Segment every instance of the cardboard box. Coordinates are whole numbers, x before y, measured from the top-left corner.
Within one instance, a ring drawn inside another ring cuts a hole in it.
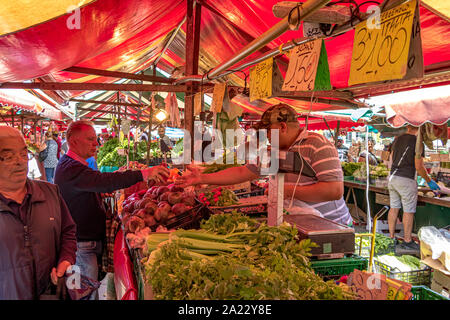
[[[420,250],[421,260],[426,264],[430,266],[431,268],[439,270],[444,273],[450,275],[450,254],[447,252],[443,252],[439,258],[437,259],[432,259],[432,249],[428,244],[421,240],[420,245]]]
[[[450,275],[447,275],[442,272],[438,270],[434,270],[433,275],[431,286],[431,289],[436,292],[439,293],[448,298],[450,298]]]
[[[449,158],[449,154],[440,154],[439,157],[441,162],[448,162],[450,157]]]
[[[430,154],[430,161],[441,161],[440,159],[440,155],[438,154]]]

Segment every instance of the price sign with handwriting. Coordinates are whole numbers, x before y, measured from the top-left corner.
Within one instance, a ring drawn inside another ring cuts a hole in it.
[[[299,45],[290,51],[290,60],[282,88],[283,91],[300,91],[323,90],[331,89],[330,76],[327,55],[325,45],[322,38]]]
[[[222,111],[223,102],[225,97],[227,84],[225,83],[219,83],[214,85],[213,98],[210,110],[212,112],[217,112],[217,113]]]
[[[355,31],[352,57],[348,85],[389,80],[400,79],[405,77],[408,71],[409,55],[410,48],[414,48],[411,44],[411,36],[415,14],[416,4],[416,0],[412,0],[382,13],[378,24],[372,22],[368,24],[369,20],[362,22],[356,26]]]
[[[273,58],[270,58],[258,64],[250,69],[250,101],[267,98],[272,96],[272,80],[273,62]]]

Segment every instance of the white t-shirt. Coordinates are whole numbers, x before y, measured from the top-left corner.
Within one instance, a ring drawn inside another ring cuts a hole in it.
[[[29,179],[37,179],[41,177],[41,174],[36,160],[34,156],[30,156],[29,154],[28,169],[28,173],[27,175]]]

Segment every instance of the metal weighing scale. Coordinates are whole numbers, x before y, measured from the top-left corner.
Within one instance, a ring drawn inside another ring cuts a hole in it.
[[[339,224],[327,219],[310,214],[296,215],[283,215],[284,189],[284,177],[285,173],[291,173],[300,174],[310,177],[316,176],[314,169],[300,156],[298,152],[284,152],[280,151],[279,162],[279,170],[277,174],[269,176],[268,201],[268,226],[278,226],[284,221],[296,226],[299,232],[299,239],[310,239],[320,246],[316,248],[313,248],[311,252],[313,256],[323,259],[342,258],[346,254],[354,253],[355,239],[354,229],[344,225]]]

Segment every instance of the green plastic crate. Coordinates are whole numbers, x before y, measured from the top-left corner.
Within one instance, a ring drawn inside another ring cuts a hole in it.
[[[118,168],[120,167],[111,166],[102,166],[99,171],[103,173],[106,172],[114,172],[120,169]]]
[[[315,273],[325,278],[330,279],[338,278],[344,275],[348,275],[356,269],[361,270],[367,270],[368,266],[368,259],[366,258],[355,255],[344,258],[339,259],[319,260],[311,260],[311,266]]]
[[[430,286],[431,282],[431,275],[432,269],[427,266],[424,269],[405,272],[394,271],[395,269],[375,259],[374,260],[374,264],[377,273],[383,274],[392,279],[400,280],[411,284],[414,286]]]
[[[413,296],[412,300],[450,300],[450,299],[432,290],[425,286],[413,286],[411,289]]]

